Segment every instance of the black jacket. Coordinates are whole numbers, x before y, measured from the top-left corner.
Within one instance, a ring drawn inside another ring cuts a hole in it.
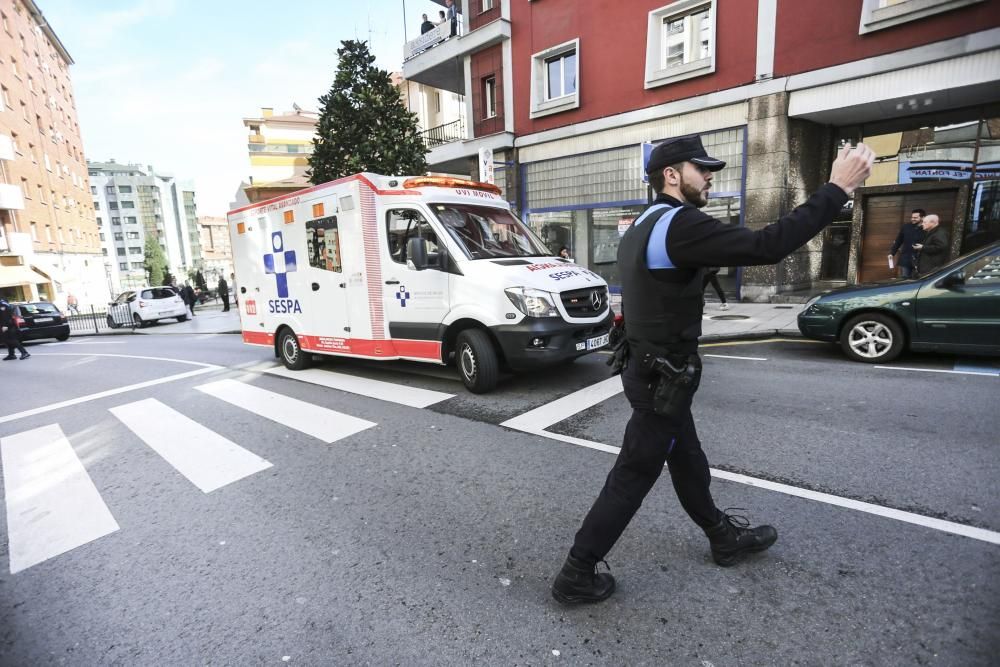
[[[421,25],[421,34],[424,34],[434,29],[436,25],[429,21],[424,21]]]
[[[918,269],[921,275],[927,275],[946,263],[949,255],[948,233],[939,225],[927,234],[923,242],[923,246],[919,252],[917,260]]]
[[[889,254],[894,255],[901,250],[899,261],[901,265],[908,266],[912,266],[915,254],[915,252],[912,247],[914,243],[921,243],[926,235],[920,225],[907,222],[901,228],[890,250]]]
[[[9,306],[7,307],[0,307],[0,327],[7,327],[16,329],[16,325],[14,321],[14,314],[13,307]]]

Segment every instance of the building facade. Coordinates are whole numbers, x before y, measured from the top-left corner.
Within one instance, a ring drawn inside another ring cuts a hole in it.
[[[0,295],[11,300],[49,300],[65,306],[67,296],[73,294],[81,305],[104,304],[108,298],[99,234],[87,188],[86,167],[69,70],[73,61],[37,5],[29,0],[6,0],[0,4]]]
[[[234,271],[232,248],[227,219],[219,216],[199,216],[198,221],[202,251],[204,276],[210,287],[215,287],[221,277],[231,282],[230,277]]]
[[[249,183],[243,190],[249,202],[257,202],[311,186],[307,174],[318,117],[317,113],[299,109],[275,116],[273,108],[262,108],[259,117],[243,118],[243,125],[249,129],[248,144],[248,156],[250,168]]]
[[[446,169],[451,166],[458,175],[467,175],[468,165],[464,159],[453,165],[432,162],[436,149],[463,139],[466,134],[466,109],[464,97],[457,93],[432,87],[405,79],[400,72],[395,72],[390,75],[392,83],[400,92],[401,101],[408,111],[416,115],[418,130],[422,134],[431,153],[428,157],[430,172],[439,174],[450,173]]]
[[[118,163],[111,159],[106,162],[87,162],[91,195],[101,241],[106,279],[114,293],[147,285],[145,266],[145,244],[148,237],[156,239],[164,250],[169,270],[176,282],[186,282],[192,273],[202,268],[201,243],[193,186],[178,184],[173,176],[157,173],[152,166]]]
[[[413,54],[403,65],[408,79],[468,91],[469,133],[460,147],[493,146],[499,183],[510,202],[553,249],[566,244],[577,261],[617,283],[617,241],[652,195],[644,181],[643,145],[694,133],[701,134],[709,151],[729,163],[715,178],[707,212],[724,221],[757,229],[777,220],[826,180],[832,158],[841,141],[866,141],[876,148],[879,159],[871,178],[827,231],[775,267],[723,267],[721,278],[734,297],[762,301],[806,294],[835,285],[890,277],[885,254],[910,208],[938,212],[957,254],[995,233],[1000,222],[1000,172],[1000,6],[997,0],[795,0],[641,0],[613,5],[595,0],[528,2],[463,0],[464,32]]]

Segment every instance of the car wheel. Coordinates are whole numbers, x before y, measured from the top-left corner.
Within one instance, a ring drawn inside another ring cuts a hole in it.
[[[290,329],[285,329],[279,339],[279,354],[284,365],[291,370],[302,370],[310,366],[312,361],[311,354],[303,350],[300,345],[297,335]]]
[[[900,325],[891,317],[877,313],[867,313],[851,318],[845,325],[840,335],[841,346],[847,356],[853,360],[868,363],[884,363],[896,359],[902,352],[904,345],[904,334]]]
[[[112,329],[116,329],[119,328],[119,324],[115,321],[113,317],[109,314],[106,318],[108,327]]]
[[[142,319],[138,313],[133,313],[133,320],[136,327],[141,328],[145,328],[147,323]]]
[[[56,341],[63,342],[69,339],[69,334],[64,334],[56,337]]]
[[[484,331],[477,329],[466,329],[457,336],[455,358],[461,379],[468,390],[474,393],[487,393],[496,387],[499,376],[499,364],[497,354],[491,339]]]
[[[177,316],[176,318],[177,322],[183,322],[188,321],[189,317],[186,313],[185,315]]]

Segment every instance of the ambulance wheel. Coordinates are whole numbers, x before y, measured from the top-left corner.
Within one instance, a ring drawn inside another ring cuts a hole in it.
[[[286,328],[281,334],[279,340],[279,354],[284,365],[291,370],[302,370],[308,367],[311,362],[311,355],[301,349],[298,339],[294,331]]]
[[[498,381],[499,373],[499,364],[496,352],[490,337],[484,331],[476,329],[467,329],[459,334],[457,338],[455,359],[462,381],[469,391],[476,393],[485,393],[494,389]]]

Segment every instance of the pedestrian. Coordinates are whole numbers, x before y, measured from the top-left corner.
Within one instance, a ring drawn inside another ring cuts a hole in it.
[[[229,295],[229,287],[224,277],[220,277],[217,288],[218,293],[221,298],[223,305],[222,311],[226,312],[230,310]]]
[[[234,303],[238,305],[239,303],[238,291],[234,273],[231,273],[230,278],[232,285],[231,289],[233,295]]]
[[[570,254],[568,247],[562,246],[559,251],[558,256],[571,262],[574,261]]]
[[[0,300],[0,331],[7,346],[8,350],[8,355],[2,360],[12,360],[17,358],[15,355],[15,349],[19,351],[21,360],[28,359],[31,355],[24,347],[20,340],[18,324],[15,317],[13,306],[5,300]]]
[[[439,11],[439,16],[438,21],[434,24],[436,25],[440,25],[446,22],[447,20],[446,13],[444,10],[440,10],[442,11]]]
[[[895,255],[899,252],[898,264],[900,275],[903,279],[914,277],[914,255],[913,244],[922,242],[924,236],[924,232],[921,226],[922,221],[926,213],[923,209],[917,208],[911,212],[910,221],[902,226],[890,250],[889,256],[890,266]]]
[[[422,22],[420,30],[422,35],[434,29],[435,24],[429,21],[427,14],[422,14]]]
[[[457,34],[457,15],[454,0],[445,0],[446,5],[447,17],[450,22],[451,28],[450,36],[455,37]]]
[[[195,315],[195,294],[193,289],[189,283],[185,283],[181,291],[181,295],[184,302],[190,310],[192,318]]]
[[[925,235],[923,242],[914,244],[913,248],[916,252],[915,266],[919,275],[924,276],[928,275],[942,266],[947,260],[949,253],[949,241],[947,231],[940,226],[939,215],[931,214],[924,217],[921,225]]]
[[[710,467],[696,432],[690,405],[700,380],[701,364],[697,351],[703,311],[703,273],[709,267],[775,264],[823,230],[870,173],[875,154],[864,144],[843,146],[833,163],[830,179],[801,206],[759,231],[728,225],[698,210],[707,204],[713,173],[724,168],[725,162],[708,156],[698,135],[668,140],[653,148],[647,168],[650,184],[659,195],[622,237],[618,252],[624,319],[624,343],[616,347],[613,359],[632,409],[618,457],[600,493],[575,536],[574,543],[552,586],[552,595],[562,603],[598,602],[610,596],[616,587],[612,575],[597,571],[667,464],[681,506],[708,537],[712,559],[720,566],[731,566],[747,553],[764,551],[777,540],[777,530],[765,524],[752,529],[747,517],[718,509],[710,493]]]
[[[720,267],[708,267],[705,272],[705,276],[703,280],[703,291],[710,283],[716,292],[721,303],[720,302],[719,310],[728,310],[729,306],[728,306],[725,294],[718,280],[718,274],[720,270]]]
[[[75,315],[79,315],[78,301],[77,297],[73,293],[69,293],[67,297],[67,311]]]

